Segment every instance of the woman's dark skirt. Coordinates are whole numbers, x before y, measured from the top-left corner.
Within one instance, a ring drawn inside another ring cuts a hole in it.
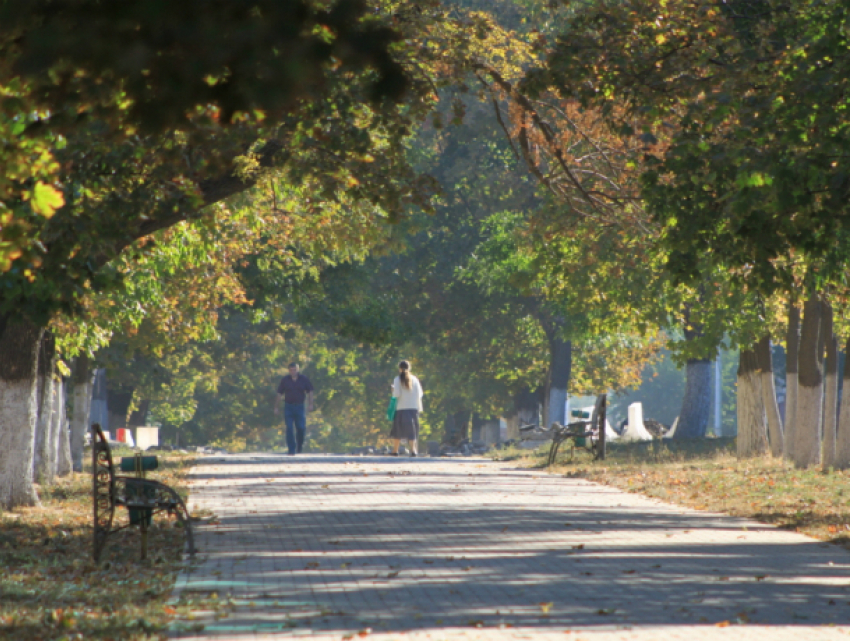
[[[396,410],[390,435],[390,438],[411,441],[418,440],[419,427],[418,414],[418,410],[412,409],[404,409],[400,410]]]

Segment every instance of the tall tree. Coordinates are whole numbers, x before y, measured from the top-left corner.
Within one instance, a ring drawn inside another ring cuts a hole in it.
[[[810,294],[804,303],[800,338],[798,368],[798,385],[795,426],[790,454],[791,459],[796,466],[801,468],[818,464],[821,460],[821,441],[823,418],[823,382],[822,353],[823,343],[821,339],[822,325],[822,304],[817,294]]]

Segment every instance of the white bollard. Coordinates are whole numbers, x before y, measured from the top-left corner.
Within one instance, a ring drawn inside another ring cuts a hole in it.
[[[628,423],[620,440],[650,440],[653,438],[646,429],[643,422],[643,417],[642,404],[638,402],[631,404],[628,408]]]

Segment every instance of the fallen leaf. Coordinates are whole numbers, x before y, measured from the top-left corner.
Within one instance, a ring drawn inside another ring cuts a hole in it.
[[[715,624],[716,627],[726,627],[730,626],[730,622],[727,620],[723,620],[725,621],[721,621]]]
[[[543,613],[544,614],[548,614],[549,610],[553,607],[553,602],[542,602],[538,605]]]

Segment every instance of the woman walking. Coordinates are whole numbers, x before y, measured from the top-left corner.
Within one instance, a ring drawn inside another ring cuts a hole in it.
[[[404,360],[399,363],[399,375],[394,379],[392,395],[397,401],[392,430],[390,436],[394,441],[393,457],[398,455],[401,440],[407,440],[410,446],[411,452],[410,456],[415,458],[418,454],[419,414],[422,410],[422,400],[423,392],[418,378],[410,373],[410,363]]]

